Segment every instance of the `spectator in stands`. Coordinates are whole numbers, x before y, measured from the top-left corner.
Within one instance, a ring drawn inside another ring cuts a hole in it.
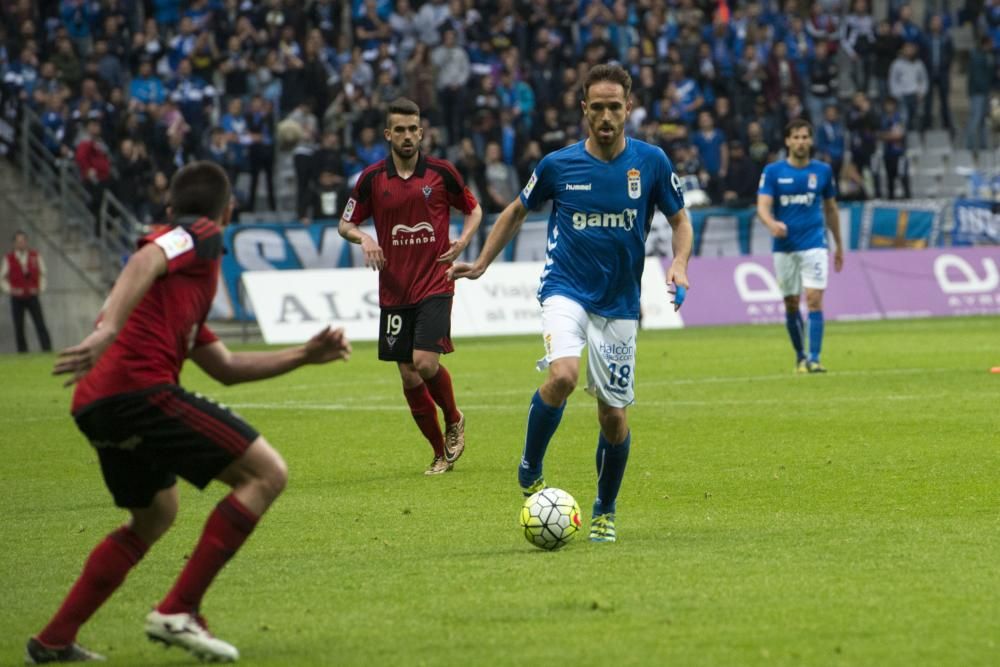
[[[41,306],[39,297],[46,289],[46,268],[42,256],[35,250],[29,247],[29,239],[24,231],[19,230],[14,234],[12,251],[0,259],[0,291],[10,295],[12,316],[18,353],[28,353],[28,347],[24,327],[24,316],[26,312],[31,316],[41,349],[46,352],[51,351],[51,343]]]
[[[906,153],[906,127],[904,117],[898,106],[896,99],[888,96],[883,102],[883,111],[879,136],[883,146],[883,160],[887,181],[887,197],[893,200],[896,196],[896,181],[900,181],[905,199],[910,199],[910,183]]]
[[[839,180],[844,160],[846,149],[846,130],[843,122],[840,117],[839,107],[835,104],[830,104],[825,107],[823,121],[816,127],[816,147],[817,157],[831,165],[835,186],[839,188]]]
[[[247,120],[247,131],[251,134],[248,154],[251,183],[248,210],[252,211],[256,208],[257,188],[260,173],[264,174],[269,210],[277,210],[277,205],[274,186],[274,126],[273,109],[270,101],[256,94],[252,99]]]
[[[954,52],[954,48],[951,36],[945,30],[943,20],[939,13],[931,17],[927,31],[923,36],[921,44],[921,55],[929,80],[928,91],[925,97],[923,130],[931,129],[933,117],[932,109],[935,93],[939,100],[941,125],[951,133],[953,133],[949,99],[950,89],[950,73]]]
[[[875,23],[869,9],[867,0],[854,0],[851,6],[851,11],[845,16],[841,26],[840,44],[850,63],[850,75],[856,91],[868,93],[869,85],[874,64]]]
[[[146,200],[149,211],[149,216],[150,224],[165,224],[167,221],[167,208],[169,204],[169,179],[165,172],[161,171],[157,171],[154,175],[153,182],[148,191]]]
[[[725,177],[728,169],[729,154],[726,136],[715,127],[714,119],[711,112],[703,109],[698,115],[698,130],[693,134],[692,142],[698,151],[703,167],[707,172],[712,182],[711,190],[715,191],[721,179]]]
[[[786,97],[790,95],[800,96],[802,91],[798,69],[788,56],[785,42],[775,42],[767,67],[767,77],[765,85],[765,95],[774,109],[779,108]]]
[[[105,39],[97,39],[94,44],[94,48],[93,59],[96,63],[98,77],[109,87],[123,87],[125,79],[121,61],[117,55],[109,52],[108,43]]]
[[[675,84],[679,98],[682,112],[682,120],[687,124],[692,125],[696,119],[698,113],[704,104],[705,100],[701,89],[696,81],[688,76],[684,66],[680,64],[672,64],[670,71],[671,82]]]
[[[199,135],[208,127],[212,101],[216,94],[215,88],[204,80],[194,75],[190,59],[185,58],[179,61],[175,79],[169,83],[169,98],[176,103],[185,120],[195,133]],[[181,24],[188,20],[184,19]]]
[[[216,126],[210,130],[208,142],[204,154],[204,158],[221,166],[226,172],[231,184],[235,184],[239,170],[237,158],[234,147],[227,139],[227,132],[221,127]]]
[[[739,115],[746,116],[751,114],[756,99],[763,94],[765,85],[769,78],[769,69],[762,60],[757,49],[752,45],[748,45],[744,48],[743,56],[736,65],[736,76],[738,80],[735,85],[736,95],[736,108]]]
[[[996,84],[997,63],[992,41],[989,35],[983,35],[979,41],[980,48],[971,52],[967,73],[967,89],[969,97],[969,119],[966,127],[965,142],[968,149],[977,153],[986,148],[986,119],[989,97]]]
[[[131,99],[144,105],[149,104],[161,104],[166,96],[166,90],[160,78],[154,74],[151,60],[147,57],[140,62],[138,73],[131,81],[129,85],[129,94]]]
[[[121,141],[119,150],[115,158],[115,171],[117,175],[114,193],[127,209],[140,220],[145,220],[149,213],[146,203],[145,195],[153,181],[153,165],[147,153],[146,146],[140,141],[135,141],[130,138],[126,138]]]
[[[485,191],[482,201],[486,214],[500,213],[517,194],[520,189],[516,171],[502,160],[501,146],[496,142],[489,142],[486,146],[484,162],[484,179]]]
[[[388,152],[385,143],[378,138],[374,127],[370,126],[366,126],[361,129],[360,138],[356,149],[358,157],[365,167],[369,166],[384,159],[388,156]]]
[[[77,52],[84,57],[88,57],[92,49],[92,26],[94,18],[93,11],[93,4],[87,0],[60,0],[60,17]]]
[[[912,7],[908,4],[904,4],[899,9],[898,18],[893,27],[893,31],[900,36],[905,43],[909,43],[918,44],[922,37],[920,29],[912,19]]]
[[[453,28],[445,28],[442,35],[442,44],[434,49],[431,54],[431,61],[437,71],[436,89],[443,116],[443,121],[448,133],[449,143],[456,144],[463,133],[466,101],[465,92],[471,72],[468,54],[464,49],[458,46],[456,34]]]
[[[99,215],[101,204],[105,193],[111,183],[111,160],[109,150],[102,138],[102,125],[100,117],[92,116],[87,119],[85,126],[85,133],[77,145],[75,157],[80,174],[90,199],[89,205],[91,212],[95,217],[95,235],[101,235],[100,227],[96,219]]]
[[[808,79],[808,65],[813,57],[815,44],[812,36],[808,34],[803,20],[797,16],[792,16],[790,23],[790,28],[783,42],[776,41],[772,48],[772,52],[777,48],[779,43],[785,43],[782,55],[788,58],[793,65],[798,79],[803,80]],[[771,99],[773,105],[778,101]]]
[[[886,19],[878,23],[876,31],[876,38],[873,51],[874,51],[873,71],[879,100],[889,95],[889,87],[888,82],[891,65],[899,53],[903,42],[902,38],[894,32],[891,24]]]
[[[732,139],[729,143],[729,167],[722,181],[723,203],[727,206],[738,208],[743,208],[753,205],[760,176],[762,169],[762,165],[758,165],[748,158],[746,151],[741,141]]]
[[[918,59],[918,45],[914,42],[906,42],[897,58],[893,61],[889,75],[889,94],[900,103],[906,129],[910,131],[920,129],[919,116],[922,104],[928,90],[928,74],[923,62]]]
[[[822,41],[816,44],[814,60],[809,64],[808,100],[810,120],[814,127],[822,121],[825,107],[838,103],[836,94],[839,71],[834,58],[829,49],[828,42]]]

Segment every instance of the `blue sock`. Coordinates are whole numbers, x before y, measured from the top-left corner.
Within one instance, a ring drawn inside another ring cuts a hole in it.
[[[815,362],[819,361],[824,328],[824,317],[822,311],[809,312],[809,335],[810,361]]]
[[[598,494],[593,507],[593,516],[615,512],[616,502],[623,478],[630,450],[631,435],[629,431],[624,442],[618,445],[613,445],[605,439],[603,433],[600,434],[596,454],[596,464],[598,476]]]
[[[803,339],[804,326],[799,310],[791,311],[786,310],[786,325],[792,344],[797,356],[797,361],[805,358]]]
[[[542,399],[537,389],[532,398],[529,410],[526,438],[521,462],[518,471],[518,479],[522,487],[528,487],[542,476],[542,464],[547,447],[561,420],[565,406],[554,407],[547,405]]]

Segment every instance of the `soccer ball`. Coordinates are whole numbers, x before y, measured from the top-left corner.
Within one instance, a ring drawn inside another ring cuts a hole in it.
[[[547,550],[555,550],[567,545],[581,528],[581,514],[579,505],[571,495],[563,490],[551,487],[540,490],[525,500],[520,513],[520,524],[526,539],[535,546]]]

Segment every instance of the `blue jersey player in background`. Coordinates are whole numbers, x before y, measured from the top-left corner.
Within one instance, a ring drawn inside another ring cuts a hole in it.
[[[687,268],[694,233],[684,207],[680,181],[662,149],[624,136],[624,125],[631,110],[629,73],[617,66],[601,65],[592,68],[584,81],[582,108],[589,131],[589,138],[543,157],[520,195],[500,214],[474,264],[455,264],[450,271],[452,278],[478,278],[519,230],[527,214],[549,200],[554,203],[548,225],[548,250],[538,295],[541,303],[545,354],[538,369],[548,368],[548,378],[533,396],[529,409],[526,440],[517,478],[526,497],[545,487],[542,471],[545,451],[561,420],[567,399],[577,385],[582,349],[588,347],[588,391],[597,397],[600,429],[596,454],[598,485],[589,539],[599,542],[615,542],[616,502],[632,442],[625,409],[634,401],[636,341],[640,311],[640,282],[645,260],[645,244],[656,205],[666,216],[673,229],[673,258],[666,280],[675,287],[675,309],[679,308],[688,287]]]
[[[757,214],[773,235],[773,253],[776,276],[784,297],[787,329],[797,356],[796,372],[827,372],[820,361],[824,324],[822,305],[824,291],[827,286],[829,265],[826,230],[830,230],[835,242],[834,269],[838,273],[843,267],[843,252],[836,201],[836,189],[831,167],[822,161],[809,159],[813,143],[813,127],[805,120],[794,120],[785,129],[785,142],[788,152],[788,159],[768,165],[762,174],[758,190]],[[809,353],[807,358],[804,348],[804,330],[798,304],[804,287],[809,315]]]

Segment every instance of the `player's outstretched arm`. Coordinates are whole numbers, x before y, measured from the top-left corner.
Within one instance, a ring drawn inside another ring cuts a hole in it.
[[[342,359],[347,361],[351,354],[351,346],[342,328],[332,329],[328,326],[302,345],[274,351],[252,352],[232,352],[220,340],[191,350],[190,358],[209,375],[221,383],[228,385],[274,377],[288,372],[307,364],[320,364]]]
[[[149,243],[130,258],[115,284],[105,304],[100,321],[95,329],[78,345],[65,349],[59,353],[52,374],[73,374],[64,386],[72,385],[79,380],[91,369],[124,326],[129,316],[157,278],[166,273],[168,265],[164,251],[155,243]]]
[[[515,236],[523,224],[528,212],[519,198],[515,198],[501,213],[494,224],[478,257],[472,264],[466,263],[455,263],[447,270],[447,276],[451,281],[461,278],[476,279],[481,276],[502,250]]]
[[[479,228],[483,215],[481,205],[477,203],[473,211],[464,216],[464,220],[462,233],[458,241],[452,242],[448,251],[440,256],[437,261],[443,263],[452,263],[458,258],[468,245]]]
[[[366,266],[376,270],[381,270],[385,265],[385,258],[382,250],[377,241],[368,234],[360,230],[358,226],[342,218],[339,223],[338,230],[341,236],[350,242],[361,245],[364,253]]]
[[[673,259],[666,277],[667,286],[674,285],[674,301],[675,311],[679,310],[685,297],[686,290],[690,287],[687,272],[687,268],[693,245],[693,228],[686,209],[681,209],[673,215],[668,217],[668,222],[672,228],[672,243]]]
[[[773,195],[758,194],[757,199],[757,215],[775,238],[782,238],[787,236],[787,226],[775,218],[773,214]]]
[[[823,203],[825,221],[826,225],[830,231],[835,243],[834,262],[834,268],[837,273],[843,269],[844,255],[840,230],[840,221],[839,212],[835,198],[825,198]]]

